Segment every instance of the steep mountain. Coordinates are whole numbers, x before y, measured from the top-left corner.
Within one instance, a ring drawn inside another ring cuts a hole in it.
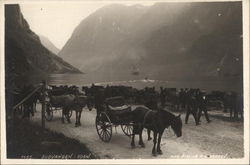
[[[5,5],[5,63],[6,85],[10,84],[19,85],[23,84],[28,83],[36,78],[40,78],[40,75],[44,74],[53,73],[80,73],[80,71],[69,64],[60,58],[44,47],[41,43],[39,37],[35,33],[31,31],[27,22],[23,17],[23,16],[18,5]]]
[[[56,54],[58,54],[60,50],[46,37],[42,35],[39,35],[40,40],[43,46],[45,47],[53,53]]]
[[[138,5],[130,6],[118,5],[118,4],[106,6],[98,10],[82,21],[73,33],[71,37],[63,48],[59,53],[59,56],[68,61],[88,74],[92,75],[104,81],[109,80],[116,80],[148,77],[156,79],[185,79],[196,80],[235,78],[242,78],[242,7],[241,2],[198,2],[194,3],[157,3],[152,6],[142,6]],[[133,74],[133,68],[140,72],[138,74]]]

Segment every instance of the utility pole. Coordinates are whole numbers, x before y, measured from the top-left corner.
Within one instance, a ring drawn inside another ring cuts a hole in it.
[[[42,121],[42,128],[44,131],[45,127],[45,118],[46,104],[46,88],[47,84],[46,80],[43,80],[42,83],[42,111],[41,115]]]

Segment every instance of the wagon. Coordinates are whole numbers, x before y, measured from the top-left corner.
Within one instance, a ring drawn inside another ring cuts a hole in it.
[[[62,111],[62,108],[60,107],[54,107],[49,103],[45,104],[48,105],[46,107],[45,118],[47,121],[51,121],[53,118],[53,113],[59,113],[57,112]],[[72,110],[70,110],[69,113],[69,119],[72,115]]]
[[[104,110],[97,114],[95,123],[97,132],[101,140],[105,142],[109,142],[111,140],[112,136],[112,127],[114,126],[116,127],[120,125],[122,130],[124,134],[130,137],[132,134],[133,123],[131,119],[132,118],[131,113],[131,106],[126,105],[125,102],[124,98],[120,96],[116,96],[118,97],[112,97],[105,100]]]

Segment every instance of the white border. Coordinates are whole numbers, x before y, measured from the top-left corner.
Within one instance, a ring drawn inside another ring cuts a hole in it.
[[[6,159],[6,148],[5,115],[4,85],[5,76],[4,67],[4,4],[13,4],[17,3],[21,4],[28,3],[68,3],[95,3],[99,2],[106,3],[120,3],[119,0],[108,1],[96,0],[92,1],[80,0],[71,1],[67,0],[62,1],[34,0],[4,0],[0,2],[0,13],[1,11],[0,20],[0,43],[1,43],[0,47],[1,57],[0,64],[1,70],[0,75],[1,87],[0,85],[1,93],[1,143],[1,164],[65,164],[127,164],[164,164],[168,163],[175,164],[189,164],[187,163],[196,164],[249,164],[249,0],[242,0],[243,12],[243,51],[244,85],[244,118],[245,116],[244,125],[244,158],[240,159],[115,159],[87,160],[46,160],[34,159],[30,160],[18,159]],[[193,0],[189,1],[185,0],[178,0],[178,2],[203,2],[226,1],[224,0]],[[176,2],[176,0],[170,0],[160,1],[156,0],[152,2]],[[133,2],[151,2],[146,0],[142,1],[132,1],[120,0],[120,1]],[[234,1],[232,0],[226,0],[229,1]],[[235,1],[241,1],[237,0]]]

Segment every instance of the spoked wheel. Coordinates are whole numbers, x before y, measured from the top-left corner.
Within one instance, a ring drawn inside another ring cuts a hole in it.
[[[47,121],[51,121],[53,118],[53,111],[51,106],[49,105],[47,105],[47,108],[45,114],[45,118]]]
[[[125,135],[130,136],[132,135],[132,131],[133,129],[132,125],[121,125],[121,128]]]
[[[112,125],[110,119],[106,113],[105,112],[101,112],[96,118],[96,129],[99,136],[101,140],[105,142],[109,142],[111,140],[112,134]]]

